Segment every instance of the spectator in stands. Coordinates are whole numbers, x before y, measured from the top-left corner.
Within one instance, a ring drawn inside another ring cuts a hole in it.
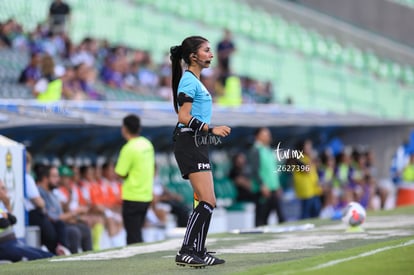
[[[0,179],[0,260],[5,260],[9,261],[16,262],[23,260],[33,260],[52,257],[54,254],[32,247],[28,246],[18,240],[16,237],[12,227],[17,221],[16,217],[11,213],[11,208],[10,199],[7,192],[7,189],[2,181]]]
[[[11,35],[12,39],[12,48],[16,50],[23,51],[27,51],[29,48],[28,41],[26,33],[24,33],[22,25],[14,20],[12,20],[12,22],[13,26]]]
[[[256,81],[253,79],[249,77],[246,76],[241,78],[242,94],[244,104],[245,103],[253,103],[255,99],[256,89]]]
[[[223,38],[219,42],[217,45],[218,65],[219,71],[219,75],[225,75],[231,72],[230,64],[231,62],[231,57],[235,51],[236,49],[235,44],[232,39],[232,35],[230,30],[225,28]]]
[[[101,66],[104,62],[105,58],[109,55],[111,46],[108,40],[104,39],[102,40],[97,40],[96,43],[96,63],[95,65]]]
[[[303,157],[295,159],[295,163],[299,168],[293,170],[293,179],[296,196],[301,202],[301,219],[315,218],[319,216],[321,208],[321,201],[320,196],[322,191],[319,185],[319,179],[317,171],[317,167],[313,157],[313,150],[312,143],[309,139],[301,142],[296,146],[296,150],[302,153]]]
[[[96,65],[96,56],[98,51],[97,44],[96,40],[89,37],[87,37],[80,43],[82,44],[78,45],[70,55],[70,62],[75,65],[75,66],[83,63],[90,67],[92,67]]]
[[[0,21],[0,48],[11,48],[21,50],[27,50],[27,41],[25,36],[23,33],[22,26],[15,21],[15,20],[11,18],[6,21],[7,22],[1,23]]]
[[[59,36],[59,54],[60,54],[59,58],[63,60],[64,62],[65,63],[70,61],[70,57],[71,55],[74,51],[74,44],[71,39],[68,33],[60,33]]]
[[[85,100],[87,97],[83,90],[81,88],[78,81],[76,72],[77,67],[70,66],[66,66],[65,73],[62,78],[62,97],[63,99],[74,100]]]
[[[8,22],[0,22],[0,48],[11,48],[12,44],[12,42],[9,36],[11,31],[10,21],[6,21]]]
[[[277,167],[277,161],[274,152],[270,147],[272,140],[272,136],[270,130],[264,126],[255,130],[254,137],[255,135],[255,141],[250,153],[249,158],[252,173],[253,185],[253,191],[257,194],[256,205],[256,226],[267,225],[269,216],[271,211],[275,210],[278,218],[278,222],[281,223],[285,222],[285,218],[282,207],[282,191],[279,180],[279,175],[276,171]]]
[[[23,84],[33,89],[35,84],[41,77],[41,72],[39,67],[41,59],[41,53],[38,51],[34,51],[31,55],[29,63],[21,72],[18,81],[18,83]]]
[[[55,63],[52,57],[48,55],[44,55],[41,60],[40,68],[41,70],[42,76],[36,83],[33,89],[33,93],[39,101],[46,102],[51,102],[56,101],[61,99],[62,89],[62,80],[56,76],[55,71]]]
[[[137,61],[133,61],[128,64],[128,68],[126,72],[123,80],[128,90],[132,90],[137,89],[135,88],[139,86],[138,74],[137,73],[139,69],[139,64]]]
[[[47,30],[45,30],[41,24],[38,24],[34,30],[33,31],[28,33],[28,46],[29,52],[33,53],[34,52],[43,52],[43,42],[44,36],[45,38],[47,34]]]
[[[113,57],[109,59],[106,63],[103,68],[102,75],[103,79],[102,79],[104,83],[113,88],[120,88],[118,89],[128,88],[128,87],[125,82],[126,73],[128,72],[128,63],[125,56],[120,56],[118,57]]]
[[[138,49],[131,49],[116,45],[112,47],[106,40],[101,45],[93,37],[87,37],[78,45],[74,45],[66,32],[59,31],[60,26],[52,30],[39,23],[33,32],[28,33],[27,37],[23,34],[21,25],[11,19],[0,25],[0,45],[21,49],[27,49],[31,52],[43,52],[52,57],[63,62],[63,64],[69,63],[75,66],[85,63],[90,68],[96,68],[99,72],[99,76],[95,78],[94,73],[88,73],[89,77],[86,87],[90,95],[84,98],[76,93],[70,92],[70,85],[65,85],[63,99],[104,99],[103,92],[95,85],[95,81],[99,79],[105,84],[113,88],[120,89],[152,95],[159,90],[160,97],[168,98],[164,94],[167,89],[171,71],[170,63],[164,62],[158,70],[152,63],[152,57],[148,52]],[[31,92],[42,101],[56,101],[62,97],[60,84],[55,75],[49,73],[37,81],[38,86]],[[216,77],[216,72],[205,70],[201,78],[214,97],[214,85]],[[224,56],[229,53],[228,48],[235,49],[233,41],[224,39],[219,47]],[[227,64],[223,74],[228,75],[230,71],[228,57],[224,57],[222,64]],[[64,9],[65,1],[55,1],[50,5]],[[247,98],[246,102],[254,102],[254,97],[248,98],[244,95],[245,89],[243,86],[243,96]],[[58,22],[62,17],[58,11],[57,20]],[[261,95],[260,100],[265,100]],[[71,78],[65,74],[65,78]],[[98,85],[102,82],[98,81]]]
[[[54,58],[59,58],[65,54],[66,50],[66,45],[63,36],[59,34],[55,34],[51,32],[48,32],[46,36],[42,39],[41,46],[42,52],[46,53]]]
[[[260,103],[271,103],[273,96],[273,92],[272,83],[269,81],[265,82],[257,81],[256,85],[256,89],[255,102]]]
[[[39,211],[32,216],[32,225],[36,225],[40,227],[41,231],[42,243],[47,247],[49,251],[57,254],[58,255],[69,255],[70,251],[67,249],[68,245],[68,232],[65,223],[61,220],[60,215],[62,214],[62,210],[59,201],[52,192],[53,189],[57,187],[57,183],[59,179],[59,175],[56,167],[45,166],[43,165],[38,167],[36,171],[37,179],[37,185],[41,196],[45,203],[45,213]],[[45,214],[48,218],[43,218]]]
[[[256,195],[253,191],[251,176],[251,171],[249,166],[247,162],[246,156],[243,152],[238,152],[233,156],[232,161],[232,165],[230,170],[229,177],[235,185],[237,190],[237,196],[236,201],[245,201],[256,202]]]
[[[151,90],[156,88],[159,82],[159,78],[155,71],[154,65],[151,56],[149,52],[145,51],[144,56],[140,64],[139,63],[139,68],[137,73],[138,75],[138,79],[140,86],[142,86]]]
[[[49,27],[52,32],[55,33],[67,32],[70,19],[71,9],[69,5],[65,2],[61,0],[54,0],[51,4],[49,8]]]
[[[157,91],[157,95],[161,98],[167,101],[171,101],[172,100],[171,89],[172,89],[171,82],[171,76],[166,75],[162,75],[159,80],[159,87]]]
[[[75,67],[75,79],[74,84],[80,95],[81,93],[83,98],[94,100],[100,100],[104,98],[102,94],[95,88],[97,73],[95,69],[85,63],[81,63]]]

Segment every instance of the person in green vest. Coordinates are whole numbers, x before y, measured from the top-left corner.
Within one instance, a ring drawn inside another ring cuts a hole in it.
[[[148,209],[153,199],[153,189],[155,160],[155,156],[153,144],[146,138],[140,135],[141,127],[140,118],[134,114],[130,114],[123,119],[122,132],[123,137],[128,141],[121,149],[115,169],[116,174],[124,179],[122,187],[122,214],[127,237],[127,244],[143,242],[142,233],[142,229]]]
[[[279,175],[277,172],[277,162],[274,150],[272,150],[270,146],[272,138],[270,130],[265,127],[261,127],[255,130],[255,141],[250,153],[249,158],[251,167],[253,184],[253,191],[256,195],[256,201],[255,222],[256,226],[259,226],[268,224],[268,219],[272,210],[275,210],[278,217],[278,222],[282,224],[285,220],[285,218],[282,207],[282,190],[279,179]]]
[[[55,73],[55,63],[52,57],[48,55],[44,55],[41,60],[41,64],[40,64],[42,76],[35,84],[33,91],[34,96],[41,102],[52,102],[57,101],[61,99],[62,91],[62,81],[59,76],[63,73],[59,70],[56,70],[59,72],[57,76]]]

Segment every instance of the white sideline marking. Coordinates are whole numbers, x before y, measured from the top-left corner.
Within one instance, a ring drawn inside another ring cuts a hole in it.
[[[146,245],[138,246],[127,246],[116,250],[112,250],[97,252],[93,252],[89,254],[84,254],[76,256],[72,256],[61,258],[53,258],[48,261],[54,262],[77,261],[89,261],[106,260],[115,259],[126,258],[141,254],[157,252],[172,250],[179,250],[181,243],[181,239],[173,239],[163,242],[150,244]],[[206,242],[208,244],[215,243],[218,239],[212,238]],[[171,257],[175,257],[175,254]]]
[[[140,254],[156,252],[168,250],[178,249],[180,246],[180,240],[171,240],[161,243],[157,243],[148,245],[140,246],[129,246],[122,248],[118,250],[113,250],[105,251],[83,255],[76,256],[64,258],[51,259],[50,262],[75,261],[81,261],[104,260],[115,259],[131,257]]]
[[[328,244],[345,241],[351,239],[385,239],[396,236],[407,237],[414,235],[414,219],[408,215],[403,215],[392,217],[372,217],[363,225],[367,230],[363,233],[344,234],[345,225],[339,222],[333,225],[320,226],[315,230],[296,232],[288,232],[272,236],[267,241],[251,239],[248,235],[240,235],[232,237],[227,237],[223,239],[208,238],[207,244],[214,244],[223,240],[231,241],[235,241],[234,244],[227,247],[219,247],[215,250],[220,254],[265,253],[287,253],[294,250],[311,249],[322,249]],[[88,253],[64,257],[53,258],[49,261],[55,262],[72,261],[86,261],[109,260],[113,259],[126,258],[141,254],[164,251],[176,250],[180,247],[182,238],[177,239],[168,239],[162,242],[145,244],[138,246],[129,246],[121,248]],[[320,266],[310,267],[308,268],[319,269],[345,261],[353,260],[355,256],[354,257],[330,262]],[[395,247],[387,247],[378,251],[374,250],[368,253],[377,253]],[[404,245],[410,245],[414,243],[413,239]],[[368,257],[365,253],[355,257]],[[287,272],[283,274],[292,274],[292,272]],[[241,243],[237,241],[245,240]],[[170,255],[168,257],[175,257]]]
[[[370,251],[362,253],[358,255],[346,258],[331,261],[305,270],[306,271],[316,270],[321,269],[327,267],[333,266],[340,263],[352,260],[369,256],[385,251],[401,247],[412,245],[414,244],[414,240],[410,240],[410,241],[397,245],[384,247]]]

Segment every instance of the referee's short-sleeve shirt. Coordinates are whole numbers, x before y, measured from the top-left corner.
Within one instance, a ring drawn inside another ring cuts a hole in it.
[[[179,83],[178,90],[178,94],[183,93],[192,98],[193,98],[192,109],[190,114],[199,120],[205,123],[210,124],[212,112],[212,98],[210,94],[201,81],[194,76],[190,71],[185,71]]]

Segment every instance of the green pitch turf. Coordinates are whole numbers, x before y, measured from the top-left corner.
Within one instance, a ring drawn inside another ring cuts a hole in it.
[[[72,274],[76,275],[91,274],[107,275],[148,274],[167,275],[182,274],[302,274],[331,274],[340,275],[344,274],[383,275],[414,274],[414,207],[406,207],[388,211],[383,211],[368,213],[368,217],[364,227],[365,232],[355,233],[346,233],[346,226],[339,221],[314,220],[292,223],[297,224],[312,223],[316,226],[312,229],[303,231],[280,233],[250,234],[210,234],[207,245],[209,249],[217,252],[219,257],[226,259],[227,263],[220,266],[207,267],[203,269],[195,269],[175,266],[174,257],[182,239],[175,239],[154,243],[137,245],[119,249],[73,255],[68,257],[57,257],[52,260],[44,260],[0,265],[0,274],[26,274],[59,275]]]

